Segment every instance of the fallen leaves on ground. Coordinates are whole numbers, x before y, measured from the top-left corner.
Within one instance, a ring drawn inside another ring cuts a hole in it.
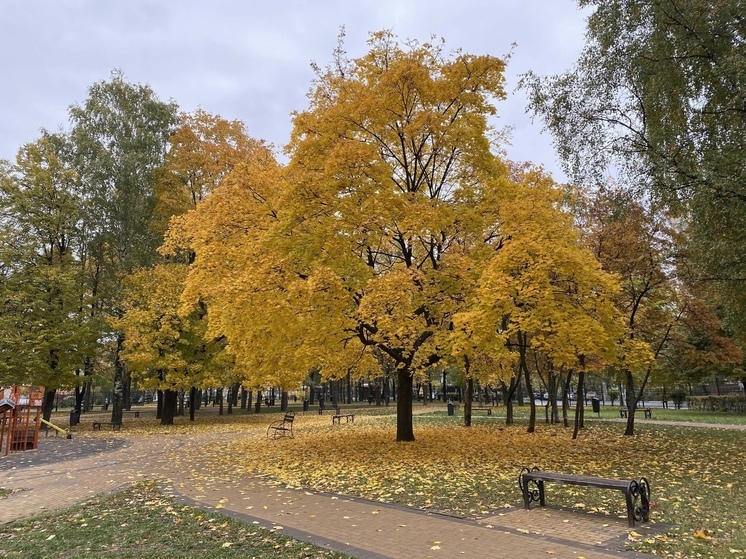
[[[507,505],[522,506],[517,480],[521,467],[537,466],[544,470],[623,479],[645,477],[650,481],[654,502],[653,521],[679,525],[663,537],[636,539],[635,548],[669,557],[682,556],[682,545],[694,557],[741,557],[731,551],[746,548],[746,522],[742,511],[746,509],[746,432],[647,425],[633,437],[624,437],[618,425],[592,424],[573,442],[569,430],[556,426],[540,425],[534,434],[525,433],[525,426],[507,427],[490,419],[467,428],[435,417],[415,417],[415,443],[395,443],[395,418],[358,414],[354,424],[332,426],[329,416],[297,415],[294,439],[267,440],[265,427],[278,416],[262,413],[195,425],[178,425],[165,429],[175,434],[187,433],[207,442],[203,445],[190,445],[173,457],[207,484],[234,479],[237,472],[259,474],[288,486],[358,496],[370,499],[471,516],[486,516]],[[582,503],[586,512],[602,515],[626,517],[624,499],[620,492],[557,484],[547,486],[548,504],[570,508]],[[719,527],[705,538],[695,536],[703,523]],[[128,432],[146,434],[154,429],[144,424]]]

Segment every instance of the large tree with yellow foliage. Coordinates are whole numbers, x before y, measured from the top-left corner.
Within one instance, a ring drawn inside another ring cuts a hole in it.
[[[250,137],[241,121],[229,121],[201,110],[180,115],[180,125],[168,139],[169,149],[162,167],[157,170],[155,187],[156,201],[151,228],[163,233],[173,217],[175,222],[163,251],[167,256],[166,260],[146,269],[137,269],[126,278],[125,316],[116,323],[127,334],[124,356],[140,385],[164,391],[163,406],[159,400],[162,424],[172,423],[176,408],[177,389],[190,389],[190,417],[193,421],[198,387],[221,385],[233,382],[231,360],[222,350],[223,343],[215,338],[205,339],[207,324],[207,307],[199,298],[188,308],[182,311],[180,306],[189,264],[194,257],[188,240],[181,235],[185,230],[180,225],[180,217],[209,197],[235,169],[249,162],[256,153],[265,153],[262,143]]]
[[[318,367],[327,379],[375,368],[374,349],[395,363],[397,383],[397,441],[412,441],[412,391],[415,378],[439,360],[455,352],[453,317],[465,309],[487,266],[515,234],[513,255],[526,250],[522,243],[554,242],[555,236],[536,241],[530,236],[557,224],[572,227],[567,219],[557,219],[556,205],[533,198],[533,175],[517,178],[499,158],[488,118],[497,112],[492,102],[503,97],[503,61],[494,57],[445,52],[442,44],[401,43],[390,31],[372,34],[367,55],[348,61],[340,45],[330,68],[318,69],[307,110],[295,114],[286,167],[280,168],[269,157],[238,169],[196,210],[174,224],[196,255],[187,280],[184,302],[206,301],[209,309],[211,336],[225,335],[237,363],[256,384],[299,385],[308,370]],[[480,326],[497,332],[503,318],[495,314]],[[521,211],[526,193],[529,205],[541,205],[542,212]],[[531,334],[548,346],[537,325]],[[494,277],[508,272],[495,264]],[[508,354],[504,344],[495,356]],[[553,351],[560,360],[560,341]],[[582,333],[595,334],[589,324]]]
[[[397,441],[414,441],[411,415],[413,378],[442,358],[453,314],[459,308],[463,279],[474,245],[482,245],[493,223],[494,194],[502,168],[494,156],[488,118],[496,112],[492,101],[503,97],[504,62],[496,57],[444,52],[442,43],[400,43],[390,31],[371,34],[368,54],[356,60],[347,60],[338,48],[332,67],[319,71],[310,95],[310,108],[295,115],[290,147],[289,188],[284,199],[284,222],[298,250],[294,265],[315,305],[304,317],[305,329],[314,330],[336,317],[333,331],[325,327],[325,341],[314,350],[319,358],[334,351],[332,346],[349,347],[362,354],[375,347],[393,360],[397,373]],[[344,363],[329,363],[332,374],[341,374]]]
[[[578,230],[574,227],[572,215],[562,211],[564,192],[555,186],[551,178],[533,168],[515,173],[514,181],[501,191],[499,216],[500,234],[491,257],[482,264],[479,278],[465,307],[455,316],[454,350],[466,356],[493,355],[517,367],[517,374],[524,376],[528,392],[532,393],[529,351],[539,353],[553,368],[584,371],[588,368],[599,368],[615,360],[619,350],[618,343],[625,336],[625,323],[613,304],[619,286],[615,278],[603,270],[591,251],[581,246]],[[535,423],[535,403],[532,397],[529,431],[533,431]],[[639,355],[629,354],[628,359],[640,359]]]
[[[327,379],[377,367],[371,352],[377,347],[397,364],[397,440],[412,441],[411,396],[414,376],[441,358],[438,336],[447,332],[460,295],[465,253],[475,244],[482,244],[494,205],[484,203],[491,196],[501,168],[492,152],[487,118],[495,112],[491,99],[503,97],[503,61],[490,56],[446,55],[439,44],[400,43],[390,32],[372,34],[368,55],[349,61],[339,48],[332,67],[318,72],[310,94],[310,108],[295,115],[287,168],[267,165],[238,170],[184,223],[196,258],[187,281],[186,300],[207,300],[210,310],[210,333],[226,335],[238,366],[246,368],[257,382],[299,383],[310,368],[319,366]]]

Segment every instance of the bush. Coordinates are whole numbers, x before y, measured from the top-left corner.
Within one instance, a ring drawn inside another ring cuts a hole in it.
[[[741,413],[746,413],[746,396],[739,394],[729,394],[731,395],[713,396],[693,396],[689,398],[689,408],[700,411],[732,412]]]
[[[687,397],[687,392],[682,389],[676,389],[670,393],[670,397],[674,404],[676,409],[680,409],[682,404],[683,404]]]

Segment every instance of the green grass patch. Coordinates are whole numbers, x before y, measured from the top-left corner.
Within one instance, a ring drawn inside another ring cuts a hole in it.
[[[683,409],[674,409],[652,408],[652,420],[694,422],[718,424],[746,425],[746,414],[722,412],[711,412]],[[600,408],[600,419],[621,419],[619,411],[620,406],[605,405]],[[518,419],[529,418],[529,405],[520,406],[514,405],[514,418]],[[537,421],[544,421],[545,415],[545,405],[537,405]],[[594,413],[590,405],[585,407],[584,413],[586,419],[595,419],[599,416]],[[506,412],[505,406],[498,406],[493,409],[493,414],[504,419]],[[574,419],[575,409],[573,405],[568,412],[568,418],[571,423]],[[635,415],[635,419],[644,419],[644,413],[640,410]],[[482,417],[485,412],[476,412],[473,417]],[[455,414],[463,417],[463,408]],[[561,420],[562,409],[560,405],[559,410]]]
[[[0,554],[4,557],[42,557],[52,559],[116,557],[120,559],[171,559],[175,557],[185,559],[215,556],[228,559],[351,559],[347,555],[322,549],[281,535],[276,533],[195,508],[178,504],[160,493],[154,483],[142,483],[122,492],[56,513],[50,513],[5,525],[0,528]]]

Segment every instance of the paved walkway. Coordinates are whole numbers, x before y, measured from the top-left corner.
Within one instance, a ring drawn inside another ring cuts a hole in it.
[[[528,511],[517,508],[479,519],[465,519],[339,495],[294,489],[250,475],[211,477],[207,453],[204,464],[191,464],[188,472],[168,458],[174,452],[182,452],[192,445],[206,445],[208,436],[158,436],[127,438],[126,434],[104,438],[81,433],[72,440],[52,437],[40,440],[39,450],[14,454],[0,459],[0,486],[13,491],[1,504],[0,524],[53,508],[58,509],[82,502],[98,494],[113,492],[139,480],[158,479],[166,492],[183,501],[205,509],[214,509],[223,514],[363,559],[413,559],[466,557],[476,559],[502,557],[517,559],[549,556],[562,559],[608,559],[614,557],[650,557],[624,551],[629,531],[625,521],[548,508]],[[641,526],[635,529],[641,534],[652,533],[652,526]],[[220,447],[228,448],[231,443],[223,438]]]

